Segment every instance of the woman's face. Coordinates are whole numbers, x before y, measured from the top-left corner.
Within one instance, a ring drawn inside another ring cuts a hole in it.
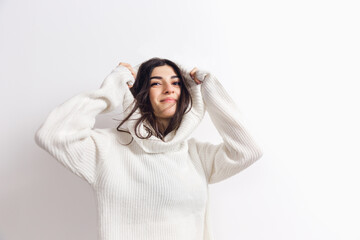
[[[165,65],[154,68],[151,74],[150,79],[150,89],[149,96],[150,100],[154,113],[157,118],[171,118],[175,114],[177,106],[178,101],[180,97],[181,91],[181,85],[180,78],[175,72],[171,66]]]

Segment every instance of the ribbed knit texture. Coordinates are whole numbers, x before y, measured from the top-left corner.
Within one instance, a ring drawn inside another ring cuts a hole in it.
[[[126,67],[119,65],[106,77],[99,89],[78,94],[52,110],[45,121],[36,132],[35,139],[37,144],[48,152],[64,166],[90,184],[95,193],[98,207],[98,240],[213,240],[209,203],[208,184],[219,182],[238,173],[252,164],[262,156],[262,151],[245,128],[240,118],[240,113],[236,105],[215,76],[207,72],[199,70],[196,75],[203,83],[197,84],[191,79],[188,70],[179,65],[186,81],[191,85],[190,89],[193,99],[193,106],[190,112],[185,115],[178,130],[167,134],[164,142],[154,136],[149,139],[140,139],[134,133],[135,121],[141,113],[137,110],[124,125],[132,134],[120,132],[114,128],[94,129],[95,117],[99,114],[111,112],[120,105],[125,110],[134,100],[127,84],[134,83],[134,78]],[[208,111],[210,118],[224,141],[220,144],[213,144],[209,142],[202,142],[189,137],[204,117],[205,111]],[[140,128],[142,135],[147,136],[143,123]],[[131,137],[135,138],[129,146],[123,146],[131,141]],[[133,108],[130,107],[124,116]]]

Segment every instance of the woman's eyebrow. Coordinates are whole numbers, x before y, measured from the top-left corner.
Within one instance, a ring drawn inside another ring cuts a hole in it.
[[[150,80],[153,79],[162,79],[162,77],[158,76],[154,76],[150,78]],[[171,77],[171,79],[176,78],[180,78],[176,75],[175,75]]]

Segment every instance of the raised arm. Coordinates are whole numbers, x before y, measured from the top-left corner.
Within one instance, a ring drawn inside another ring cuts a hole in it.
[[[97,161],[106,151],[108,144],[108,139],[104,131],[100,129],[94,129],[95,119],[98,114],[110,112],[122,103],[126,94],[131,94],[128,85],[132,85],[134,78],[129,69],[119,64],[104,80],[99,89],[92,91],[84,92],[74,96],[51,111],[44,122],[35,133],[35,141],[38,145],[49,153],[68,169],[92,185],[95,180]]]
[[[238,107],[215,76],[205,71],[196,71],[196,78],[202,81],[201,86],[201,91],[206,109],[213,123],[223,140],[223,142],[216,145],[209,142],[202,142],[193,138],[189,139],[189,145],[196,148],[196,151],[202,163],[209,184],[219,182],[236,174],[248,167],[261,157],[263,153],[260,147],[255,142],[251,135],[250,135],[241,119],[241,115]]]

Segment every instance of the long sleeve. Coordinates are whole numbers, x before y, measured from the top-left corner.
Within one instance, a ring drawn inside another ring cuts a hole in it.
[[[63,103],[52,110],[44,122],[35,133],[35,142],[42,148],[48,152],[62,164],[71,171],[89,183],[93,185],[96,175],[96,169],[100,157],[107,152],[108,141],[105,132],[100,129],[94,129],[95,119],[98,114],[106,113],[112,111],[123,102],[125,94],[131,94],[127,84],[135,81],[130,71],[124,66],[118,65],[104,80],[99,89],[78,94]]]
[[[215,76],[209,73],[200,71],[196,73],[199,79],[203,80],[201,84],[201,91],[206,109],[213,123],[223,140],[221,144],[216,145],[208,142],[203,142],[192,139],[192,143],[196,145],[198,155],[202,163],[209,184],[219,182],[236,174],[248,167],[261,157],[263,153],[260,147],[256,144],[254,140],[246,129],[241,119],[241,115],[237,106]]]

